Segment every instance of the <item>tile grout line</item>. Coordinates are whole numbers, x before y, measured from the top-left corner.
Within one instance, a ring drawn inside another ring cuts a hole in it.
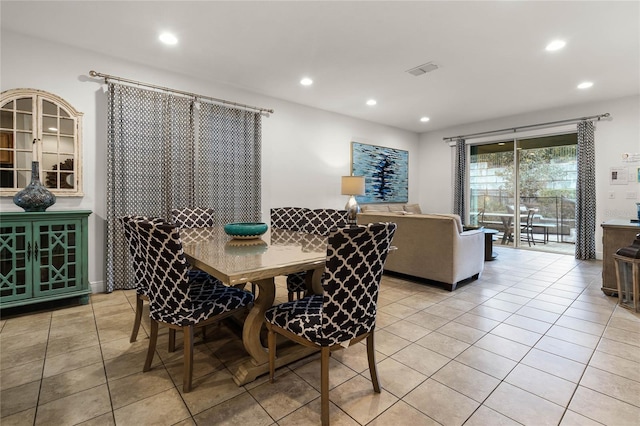
[[[44,378],[44,372],[47,358],[47,354],[49,347],[49,339],[51,332],[51,325],[53,316],[51,311],[50,313],[49,320],[49,324],[46,342],[44,357],[42,367],[42,371],[40,376],[40,380],[34,415],[33,420],[33,426],[35,426],[38,413],[39,404],[41,395]]]
[[[530,349],[527,352],[514,366],[504,377],[503,379],[500,379],[500,383],[494,388],[480,404],[469,416],[465,421],[465,423],[467,422],[480,407],[484,406],[484,404],[502,383],[506,383],[510,385],[520,389],[535,396],[539,396],[528,391],[528,390],[520,388],[517,386],[513,385],[508,382],[505,382],[505,380],[509,375],[514,370],[520,365],[522,360],[534,348],[535,344],[531,346],[530,345]],[[458,393],[460,393],[460,392],[455,389],[452,388],[446,384],[441,382],[434,378],[433,377],[435,374],[451,362],[455,360],[455,358],[452,358],[452,359],[439,369],[426,379],[425,380],[425,381],[431,378],[442,385],[447,387]],[[517,311],[515,312],[510,312],[511,315],[504,320],[490,330],[485,333],[483,337],[491,333],[491,331],[498,327],[499,325],[504,324],[506,320],[514,315],[516,315]],[[564,408],[563,416],[562,414],[560,421],[565,414],[568,409],[569,404],[571,400],[572,399],[570,399],[566,407],[562,407]],[[560,406],[554,402],[541,397],[541,399],[542,399],[551,403]],[[471,366],[466,366],[482,373],[486,374],[488,374],[479,370],[478,370]],[[511,419],[512,418],[508,416],[503,413],[499,413],[502,415],[512,420],[516,421],[515,419]],[[546,286],[545,290],[552,286],[555,282],[553,282]],[[536,343],[540,341],[546,334],[546,331],[536,342]],[[499,356],[503,356],[489,350],[487,351],[489,352]],[[554,325],[562,315],[561,313],[556,320],[552,325]],[[505,289],[492,297],[492,298],[505,291],[507,289]],[[521,343],[507,338],[505,339],[512,341],[516,343]],[[534,273],[528,277],[524,277],[523,279],[529,278],[529,277],[533,276]],[[563,312],[567,312],[566,311],[570,305],[568,306],[567,306]],[[579,383],[576,383],[576,390],[579,385]],[[514,287],[512,286],[518,284],[516,283],[511,286],[507,288],[509,288]],[[583,291],[585,290],[590,287],[588,285]],[[470,347],[475,346],[475,342],[474,344],[470,345]],[[466,348],[461,354],[465,352],[468,348],[467,349]],[[464,396],[468,398],[468,396],[461,393]],[[566,275],[565,273],[564,275],[559,278],[557,279],[559,279]],[[455,318],[449,321],[450,322],[455,320],[455,319]],[[531,298],[532,301],[536,298]],[[541,291],[538,295],[543,293]],[[476,341],[476,342],[480,340],[481,338],[477,340]],[[576,297],[577,298],[573,300],[575,301],[578,298]],[[523,305],[521,306],[527,306],[525,305],[527,304]],[[567,273],[570,272],[569,270]],[[473,400],[473,398],[470,398],[471,399]],[[416,408],[417,410],[417,407],[413,407]],[[577,267],[578,265],[575,266]],[[497,309],[499,308],[494,308]],[[502,336],[497,336],[500,337]],[[594,351],[595,353],[595,348]],[[586,366],[585,369],[586,371]],[[491,407],[486,407],[489,408]]]
[[[570,406],[583,378],[600,343],[601,342],[605,332],[606,332],[606,328],[611,321],[616,308],[612,311],[600,337],[599,336],[598,342],[590,356],[588,362],[587,360],[586,366],[581,375],[574,390],[571,395],[567,404],[567,407],[560,420],[561,421],[569,410],[569,406]],[[575,413],[590,419],[597,422],[597,420],[591,418],[581,413]],[[582,295],[590,287],[589,285],[581,294]]]
[[[485,403],[502,383],[506,383],[532,395],[536,396],[540,397],[539,396],[525,389],[523,389],[510,383],[505,381],[506,378],[520,365],[521,365],[522,360],[534,349],[535,345],[535,344],[529,347],[529,349],[515,365],[504,377],[505,378],[500,379],[500,382],[487,396],[467,419],[462,423],[464,424],[471,419],[471,418],[480,407],[485,406]],[[486,408],[490,409],[518,423],[521,423],[516,420],[505,414],[492,409],[491,407],[486,406]],[[499,326],[499,325],[504,324],[507,319],[513,317],[511,316],[516,315],[517,311],[512,313],[511,314],[511,315],[504,320],[500,322],[500,324],[493,328],[491,329],[493,330]],[[564,410],[562,415],[558,423],[559,425],[561,421],[568,408],[569,403],[567,403],[567,407],[564,407]],[[546,331],[536,342],[536,344],[546,335]],[[550,401],[544,398],[540,398],[551,403],[556,404],[552,401]],[[545,290],[549,288],[549,287],[554,284],[552,282],[550,285],[545,288]],[[556,323],[557,321],[561,316],[560,314],[558,318],[552,325]],[[566,312],[567,307],[563,312]],[[490,331],[485,334],[488,334],[492,331]],[[541,291],[538,295],[543,293]],[[531,298],[532,301],[535,298]],[[512,341],[514,341],[510,339],[506,339]],[[532,273],[532,275],[530,277],[534,275]],[[577,385],[576,383],[576,387],[577,389]],[[510,288],[514,286],[509,287]],[[514,284],[515,285],[518,283]],[[525,306],[527,305],[522,305]],[[518,343],[520,342],[515,342]],[[495,354],[498,355],[500,354]],[[525,365],[527,364],[522,364]]]
[[[623,323],[619,324],[622,328],[614,327],[611,325],[615,319],[624,318],[619,315],[619,307],[614,307],[613,311],[609,311],[606,323],[599,334],[592,334],[592,332],[584,332],[579,328],[580,324],[576,322],[569,322],[573,327],[559,324],[564,317],[568,320],[584,321],[584,324],[587,329],[591,331],[598,331],[598,328],[593,329],[587,324],[590,323],[601,325],[601,322],[596,322],[592,319],[598,319],[598,321],[604,321],[602,317],[598,318],[597,314],[603,310],[599,308],[610,306],[610,304],[598,301],[598,297],[595,295],[596,291],[596,279],[592,275],[589,268],[586,269],[582,268],[578,265],[572,265],[571,269],[567,270],[554,281],[549,283],[542,291],[536,293],[535,297],[527,297],[528,301],[524,305],[520,305],[519,309],[544,294],[558,284],[565,286],[565,288],[569,288],[580,289],[580,292],[575,295],[575,297],[571,298],[549,294],[553,297],[558,297],[572,301],[567,305],[554,303],[553,299],[550,301],[539,299],[544,302],[554,305],[562,306],[564,308],[560,314],[556,314],[557,316],[553,322],[545,323],[549,325],[545,332],[539,334],[541,335],[532,346],[527,345],[529,347],[524,356],[520,357],[520,359],[514,366],[499,382],[488,395],[473,411],[465,421],[468,422],[478,411],[502,383],[509,383],[504,380],[520,365],[528,365],[521,362],[527,355],[531,353],[535,346],[544,336],[552,337],[547,334],[552,327],[557,326],[565,328],[569,334],[569,331],[574,332],[585,333],[598,338],[595,348],[591,351],[587,361],[583,368],[577,383],[570,380],[569,381],[576,384],[565,407],[559,422],[567,416],[568,411],[587,418],[591,418],[578,412],[569,410],[569,406],[575,398],[579,388],[581,387],[580,383],[586,374],[586,369],[590,367],[599,370],[598,367],[589,365],[596,355],[596,351],[605,339],[605,333],[613,328],[617,330],[624,330],[629,328],[629,324]],[[440,300],[427,307],[426,307],[415,312],[417,313],[429,308],[438,304],[442,304],[444,307],[449,302],[456,300],[462,300],[473,303],[475,305],[473,309],[484,304],[484,303],[500,294],[514,294],[509,292],[509,289],[515,288],[519,285],[526,285],[539,272],[546,268],[542,267],[535,271],[531,271],[529,277],[518,277],[518,281],[509,283],[496,282],[497,285],[501,290],[479,303],[477,301],[478,299],[472,297],[471,300],[457,297],[460,294],[451,294],[450,296]],[[520,343],[520,341],[514,340],[508,337],[503,337],[497,334],[491,334],[498,327],[502,325],[506,325],[527,331],[536,332],[523,327],[527,325],[524,322],[519,325],[506,324],[508,320],[518,314],[518,309],[514,312],[506,311],[509,315],[505,318],[499,321],[494,320],[490,317],[485,317],[476,313],[472,315],[477,315],[481,318],[485,318],[489,320],[496,321],[496,325],[491,327],[488,331],[485,331],[486,327],[483,329],[477,328],[457,321],[462,315],[470,314],[470,310],[464,307],[465,311],[451,319],[446,319],[446,323],[442,325],[434,330],[424,329],[428,331],[427,335],[437,332],[441,328],[452,323],[460,324],[483,332],[483,337],[490,334],[506,339],[513,342]],[[468,348],[448,359],[445,364],[428,376],[422,381],[400,397],[398,397],[390,392],[388,393],[398,399],[390,406],[376,415],[377,416],[369,421],[374,421],[379,419],[388,413],[386,417],[388,417],[393,414],[387,412],[401,401],[408,405],[413,407],[404,400],[406,396],[418,387],[424,384],[428,380],[432,378],[434,381],[468,398],[466,395],[458,391],[446,384],[441,382],[434,378],[437,373],[448,365],[468,349]],[[35,409],[34,420],[34,425],[36,422],[40,400],[44,387],[44,368],[49,350],[50,339],[52,334],[55,330],[53,327],[53,318],[52,314],[49,318],[49,324],[47,332],[47,345],[45,348],[45,359],[43,362],[43,369],[40,375],[40,381],[38,391],[38,395]],[[111,392],[109,388],[109,381],[106,375],[105,349],[103,345],[99,338],[98,322],[98,318],[96,315],[98,311],[94,310],[97,305],[92,305],[91,309],[94,321],[94,325],[98,338],[98,344],[100,345],[101,357],[104,372],[111,405],[111,417],[115,422],[115,416],[113,406],[113,401],[111,398]],[[573,341],[582,341],[580,334],[575,335],[579,340],[574,339],[570,333],[569,335],[570,340],[560,337],[553,337],[553,338],[563,342],[569,343],[591,349],[591,346],[584,346],[577,343],[573,343]],[[280,422],[274,420],[272,416],[253,396],[249,390],[245,387],[243,391],[244,393],[248,393],[253,401],[264,410],[274,424],[278,424]],[[582,387],[607,397],[613,398],[622,403],[632,406],[637,407],[625,401],[619,399],[614,396],[589,388]],[[369,381],[366,376],[366,369],[361,373],[354,370],[346,364],[342,364],[340,360],[339,362],[343,365],[356,373],[353,377],[359,377],[365,380]],[[415,292],[390,302],[393,303],[397,303],[410,298],[422,292]],[[283,419],[304,407],[307,407],[319,397],[316,398],[300,406],[290,413],[283,417]],[[183,404],[186,405],[186,401],[183,396],[177,388],[176,382],[171,375],[169,375],[172,382],[173,386],[181,397]],[[541,349],[537,349],[543,352],[565,359],[573,361],[571,358],[566,358],[565,356],[556,354]],[[337,408],[350,419],[351,419],[357,422],[348,412],[344,411],[338,406]],[[166,361],[161,358],[158,352],[155,352],[160,358],[159,368],[161,364],[166,369]],[[418,341],[409,340],[409,345],[415,344],[418,347],[422,347],[431,350],[429,347],[425,347],[416,343]],[[419,412],[427,418],[434,419],[429,414],[414,407]],[[567,315],[567,311],[570,309],[576,309],[575,314],[580,316]],[[291,370],[296,376],[300,378],[310,385],[312,385],[295,371]],[[573,282],[558,283],[558,281],[565,279],[565,278],[573,280]],[[619,356],[616,351],[609,353],[604,351],[603,353],[613,356]],[[409,285],[403,286],[398,287],[399,290],[413,288]],[[532,317],[523,317],[527,319],[535,320],[535,312],[532,310]],[[618,339],[613,341],[624,344],[624,340],[620,340],[621,335],[617,335]],[[191,413],[191,409],[188,409],[192,421],[195,422],[195,415]],[[514,385],[511,385],[523,390],[523,392],[530,393],[535,396],[539,396],[526,390]],[[587,342],[588,344],[592,345],[595,339],[589,338]],[[385,354],[385,359],[391,357],[400,350],[395,350],[392,355],[386,356]],[[576,307],[574,305],[576,301],[585,305]],[[582,317],[581,311],[591,314],[583,317]],[[618,374],[605,370],[600,370],[602,371],[619,376]],[[622,359],[634,362],[634,360],[624,357],[620,357]],[[397,296],[393,293],[389,293],[389,295],[392,299]],[[470,366],[466,366],[480,372],[487,374],[482,371]],[[132,305],[130,299],[126,298],[128,306]],[[607,413],[607,419],[614,415],[614,413]],[[401,336],[389,331],[392,335],[402,338]],[[4,329],[8,323],[4,322],[1,328]],[[214,407],[215,406],[204,408],[203,412]],[[472,344],[469,347],[473,346],[480,340],[478,339]],[[554,404],[556,404],[552,401],[550,401],[543,397],[539,397]],[[491,279],[495,276],[499,276],[499,274],[491,274]],[[512,336],[518,336],[517,330],[513,330],[515,334]],[[405,318],[398,318],[398,321],[406,320],[406,316]],[[453,339],[460,340],[456,337],[447,336]],[[547,373],[559,378],[564,379],[551,373]],[[503,274],[508,273],[508,269],[501,273]],[[488,407],[485,405],[486,410],[493,410]],[[433,294],[440,294],[440,292],[434,291]],[[530,325],[536,330],[535,324]],[[488,349],[488,352],[495,354],[495,353]],[[411,368],[411,367],[403,363],[407,368]],[[483,287],[489,289],[490,285]],[[579,285],[582,278],[583,284]],[[555,314],[554,310],[549,312]],[[498,308],[491,308],[493,309],[502,310]],[[543,310],[545,309],[538,308],[534,308]],[[232,398],[225,400],[228,401],[232,399]],[[481,284],[489,284],[488,282]],[[553,308],[550,304],[549,308]],[[412,306],[408,306],[409,308],[413,308]],[[461,340],[459,341],[461,342],[467,343]],[[187,416],[184,420],[188,420]],[[509,303],[509,300],[504,301]],[[475,324],[480,326],[480,323]],[[434,352],[441,355],[439,352]],[[565,394],[568,395],[569,391]],[[504,307],[508,307],[506,304]],[[489,315],[491,312],[487,312]],[[547,284],[546,280],[544,283]],[[220,403],[221,405],[224,401]],[[496,355],[503,356],[498,354]]]
[[[115,425],[116,424],[115,417],[115,412],[109,384],[109,381],[106,369],[106,364],[102,347],[102,343],[100,339],[100,333],[98,327],[95,309],[90,297],[91,310],[93,314],[93,319],[99,346],[100,350],[100,356],[102,361],[103,371],[105,379],[105,383],[107,391],[109,398],[109,402],[111,409],[111,417]],[[97,417],[105,414],[103,413]]]

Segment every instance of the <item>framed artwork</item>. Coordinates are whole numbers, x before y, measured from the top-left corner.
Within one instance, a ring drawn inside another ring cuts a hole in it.
[[[353,142],[351,144],[352,176],[365,176],[365,195],[356,197],[358,203],[408,203],[408,151]]]

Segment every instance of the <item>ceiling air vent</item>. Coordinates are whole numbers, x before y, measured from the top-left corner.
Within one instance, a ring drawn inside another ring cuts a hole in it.
[[[436,64],[432,62],[428,62],[428,63],[421,65],[406,71],[406,72],[415,76],[419,76],[435,70],[439,68]]]

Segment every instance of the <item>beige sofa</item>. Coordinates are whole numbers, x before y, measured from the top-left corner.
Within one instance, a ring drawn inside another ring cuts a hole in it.
[[[376,212],[385,212],[408,213],[421,214],[422,212],[421,208],[419,204],[397,204],[364,204],[360,205],[361,212],[365,213]]]
[[[464,231],[459,216],[450,214],[421,214],[382,212],[365,212],[358,215],[358,223],[363,224],[378,222],[397,222],[397,229],[392,243],[397,249],[389,253],[385,265],[385,270],[444,283],[447,290],[453,291],[459,282],[471,278],[477,279],[484,269],[484,235],[482,230]]]

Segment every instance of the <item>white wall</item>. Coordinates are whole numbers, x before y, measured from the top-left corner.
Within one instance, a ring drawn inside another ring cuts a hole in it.
[[[60,197],[51,210],[89,209],[94,212],[90,218],[89,279],[94,290],[102,290],[104,280],[104,237],[106,202],[105,186],[106,164],[106,101],[103,84],[87,76],[90,70],[258,106],[274,108],[276,112],[271,117],[263,119],[263,220],[268,221],[269,208],[277,206],[343,207],[347,197],[340,195],[340,176],[349,173],[350,141],[355,141],[409,150],[409,202],[419,202],[424,210],[430,212],[450,212],[452,203],[452,185],[451,148],[442,141],[442,137],[610,112],[614,118],[610,121],[598,123],[596,132],[597,202],[597,223],[616,217],[635,217],[634,200],[623,199],[626,191],[640,192],[637,182],[623,187],[609,185],[609,167],[622,165],[620,158],[621,152],[640,152],[640,100],[638,96],[493,120],[421,135],[255,94],[220,84],[214,84],[77,49],[32,38],[3,30],[1,36],[0,91],[22,87],[45,90],[62,97],[84,114],[83,156],[85,196],[80,198]],[[0,204],[1,211],[20,211],[9,197],[1,197]],[[611,189],[616,192],[616,198],[610,201],[606,196]],[[598,227],[598,251],[601,256],[601,231]],[[640,164],[630,164],[635,171]]]
[[[313,208],[342,208],[348,199],[340,194],[340,176],[350,173],[350,141],[355,141],[409,150],[409,202],[418,202],[418,134],[254,94],[228,86],[201,81],[104,56],[95,53],[35,39],[3,30],[1,36],[0,91],[16,88],[36,88],[56,94],[66,100],[84,114],[83,156],[85,196],[80,198],[58,197],[58,202],[48,210],[90,209],[94,212],[90,217],[89,279],[94,291],[101,291],[104,283],[104,238],[106,202],[106,100],[103,86],[98,80],[87,77],[90,70],[247,104],[276,109],[270,118],[264,118],[262,131],[263,151],[262,202],[263,220],[268,221],[269,208],[279,206],[303,206]],[[20,211],[9,197],[1,197],[0,204],[1,211]]]
[[[596,149],[596,224],[615,218],[631,219],[636,217],[635,202],[640,201],[640,183],[636,182],[637,170],[640,166],[640,162],[626,163],[622,161],[622,153],[640,153],[640,96],[632,96],[608,101],[591,103],[509,117],[451,128],[440,131],[421,134],[420,140],[419,163],[421,167],[419,179],[420,194],[419,201],[422,206],[432,211],[451,211],[453,193],[451,184],[453,177],[452,160],[453,150],[443,141],[443,137],[454,136],[540,123],[608,113],[612,116],[610,120],[603,120],[596,123],[595,141]],[[624,167],[633,172],[632,181],[625,185],[611,185],[609,177],[610,167]],[[596,234],[596,249],[598,258],[602,258],[602,229],[597,225]],[[626,199],[627,192],[635,192],[635,199]],[[610,191],[614,192],[615,199],[608,198]],[[441,184],[447,181],[448,185]]]

